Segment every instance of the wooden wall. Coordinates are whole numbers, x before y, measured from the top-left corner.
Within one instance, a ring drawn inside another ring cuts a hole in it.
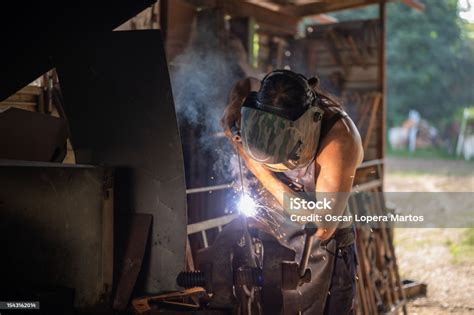
[[[33,85],[28,85],[19,91],[0,103],[0,111],[10,107],[36,112],[45,112],[45,105],[44,94],[43,90],[41,86]]]
[[[383,85],[380,77],[381,57],[381,32],[379,20],[352,21],[326,25],[314,25],[306,28],[306,38],[293,41],[292,69],[310,76],[315,74],[321,78],[321,86],[334,95],[340,98],[346,110],[359,128],[363,142],[365,154],[365,161],[383,158]]]

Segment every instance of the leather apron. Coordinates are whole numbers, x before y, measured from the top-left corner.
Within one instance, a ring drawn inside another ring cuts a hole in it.
[[[332,238],[323,242],[316,240],[314,241],[309,262],[309,267],[311,270],[311,281],[300,286],[296,291],[284,291],[284,315],[292,315],[299,314],[316,315],[323,314],[328,294],[330,287],[338,249],[350,245],[354,242],[354,233],[352,227],[338,229]],[[317,166],[314,160],[310,165],[303,169],[290,171],[282,173],[275,173],[282,181],[287,183],[289,187],[296,191],[315,192],[315,171]],[[278,220],[280,234],[282,237],[281,241],[286,245],[296,251],[296,261],[300,261],[302,255],[304,243],[304,227],[300,224],[284,218]],[[321,139],[325,136],[336,122],[347,114],[340,110],[338,110],[330,116],[323,120],[321,135]]]

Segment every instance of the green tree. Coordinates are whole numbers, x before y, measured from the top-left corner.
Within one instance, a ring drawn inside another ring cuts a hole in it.
[[[427,3],[425,12],[420,12],[400,3],[388,4],[387,35],[388,96],[388,117],[389,125],[398,124],[406,115],[410,109],[417,109],[422,116],[439,127],[452,120],[454,115],[460,107],[468,106],[473,100],[473,75],[474,65],[470,49],[462,35],[462,22],[458,15],[457,0],[432,0]]]

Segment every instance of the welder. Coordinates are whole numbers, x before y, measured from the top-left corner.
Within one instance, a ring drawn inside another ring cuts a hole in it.
[[[362,162],[363,152],[360,136],[355,125],[342,108],[338,100],[323,90],[319,85],[319,79],[315,77],[308,79],[304,76],[288,70],[276,70],[271,72],[259,83],[256,79],[248,78],[237,82],[231,93],[230,101],[222,119],[223,126],[248,170],[254,174],[261,184],[281,206],[282,218],[278,223],[278,233],[283,236],[284,242],[300,256],[303,248],[303,224],[289,220],[291,209],[286,209],[285,200],[299,193],[330,194],[333,200],[332,207],[327,212],[334,216],[344,215],[357,166]],[[354,233],[351,222],[337,222],[337,224],[328,224],[316,223],[318,227],[316,238],[320,241],[314,243],[309,264],[312,272],[311,281],[300,287],[293,298],[298,303],[301,314],[350,314],[354,312],[356,257],[354,241]],[[240,129],[240,141],[235,141],[231,130],[237,125]]]

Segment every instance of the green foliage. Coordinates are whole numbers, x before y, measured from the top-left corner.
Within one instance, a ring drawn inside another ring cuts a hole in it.
[[[454,242],[448,239],[445,243],[449,250],[452,256],[451,261],[455,264],[466,262],[472,262],[472,258],[474,258],[474,228],[463,229],[462,237],[460,241]]]
[[[424,12],[420,12],[400,2],[387,3],[387,39],[386,43],[388,104],[388,127],[398,125],[405,120],[410,109],[415,109],[421,112],[421,116],[440,128],[446,127],[453,121],[460,108],[474,105],[473,79],[474,67],[474,46],[472,38],[473,26],[461,20],[458,15],[457,0],[425,0],[426,8]],[[363,9],[343,11],[333,14],[341,21],[356,19],[375,18],[379,15],[377,6],[371,6]]]
[[[474,64],[470,50],[462,35],[462,30],[456,0],[435,0],[427,2],[425,12],[420,12],[400,3],[388,4],[387,35],[388,96],[388,119],[389,125],[400,123],[400,119],[404,119],[410,109],[417,109],[422,116],[439,127],[444,126],[451,122],[458,108],[467,106],[473,102],[472,83]]]
[[[470,229],[466,229],[462,243],[463,245],[468,246],[474,247],[474,228],[468,228]]]

